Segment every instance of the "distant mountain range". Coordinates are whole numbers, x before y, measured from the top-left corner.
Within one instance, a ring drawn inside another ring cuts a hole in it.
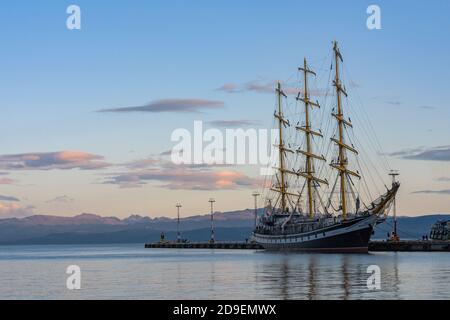
[[[71,217],[66,217],[43,215],[37,215],[24,218],[0,219],[0,245],[27,244],[94,244],[117,243],[141,243],[158,241],[163,231],[167,240],[176,239],[176,219],[166,218],[153,218],[134,215],[124,219],[113,217],[103,217],[93,214],[84,214]],[[250,236],[254,220],[254,210],[247,209],[238,211],[219,213],[215,213],[214,219],[216,230],[216,239],[224,241],[243,241]],[[427,215],[416,217],[398,217],[398,226],[400,237],[406,239],[419,239],[423,235],[428,234],[431,227],[437,220],[450,220],[450,215]],[[180,219],[182,237],[192,241],[208,241],[210,234],[210,215],[198,215]],[[388,218],[386,222],[378,226],[373,238],[380,239],[385,239],[388,231],[392,230],[392,218]],[[263,212],[261,208],[259,214]]]

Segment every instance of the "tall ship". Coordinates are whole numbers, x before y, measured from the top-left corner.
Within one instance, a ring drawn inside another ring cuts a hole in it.
[[[340,69],[343,58],[335,40],[331,56],[332,63],[329,73],[328,84],[333,95],[329,115],[330,122],[325,121],[316,114],[321,108],[319,102],[310,98],[309,77],[316,77],[316,73],[309,67],[306,58],[302,67],[298,68],[301,86],[295,99],[294,119],[288,117],[284,107],[288,98],[279,82],[276,89],[277,100],[274,120],[278,130],[276,148],[277,164],[274,168],[273,180],[265,190],[267,201],[264,214],[259,218],[252,235],[254,240],[268,250],[290,250],[332,252],[367,252],[369,241],[376,225],[384,221],[388,213],[395,204],[395,197],[400,185],[394,178],[390,186],[384,185],[385,191],[371,198],[373,189],[369,180],[364,178],[364,174],[373,175],[364,171],[369,168],[358,160],[360,153],[355,145],[358,140],[354,135],[353,124],[344,107],[348,96],[340,77],[342,73]],[[326,123],[330,124],[330,128],[323,129]],[[317,123],[313,123],[313,119],[318,119]],[[364,189],[366,196],[363,200]]]

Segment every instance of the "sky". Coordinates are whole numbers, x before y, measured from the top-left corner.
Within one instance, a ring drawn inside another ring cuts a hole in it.
[[[448,103],[450,64],[448,60],[450,47],[450,3],[446,0],[425,2],[403,1],[248,1],[80,1],[17,1],[2,4],[0,15],[0,88],[1,125],[0,130],[0,218],[45,214],[70,216],[85,212],[121,217],[137,214],[149,216],[176,216],[176,202],[182,203],[184,214],[206,213],[209,209],[208,198],[216,198],[215,210],[226,211],[253,207],[252,192],[261,188],[258,165],[202,167],[176,166],[165,154],[175,146],[170,134],[179,127],[193,131],[194,121],[200,120],[210,127],[242,127],[271,128],[275,103],[274,82],[293,83],[298,77],[296,70],[307,56],[313,68],[326,74],[331,58],[332,40],[338,40],[344,59],[343,80],[357,108],[363,108],[382,147],[383,159],[388,160],[390,168],[400,170],[402,186],[398,198],[399,215],[417,215],[450,212],[450,107]],[[381,30],[369,30],[366,25],[367,6],[377,4],[381,10]],[[73,3],[81,8],[81,30],[68,30],[66,8]],[[388,181],[387,171],[380,174]]]

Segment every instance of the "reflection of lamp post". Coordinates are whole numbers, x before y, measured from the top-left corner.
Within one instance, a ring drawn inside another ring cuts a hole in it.
[[[176,206],[177,208],[177,241],[178,243],[181,242],[180,225],[180,209],[182,206],[182,205],[178,203]]]
[[[394,228],[392,238],[392,240],[396,241],[400,240],[399,239],[397,232],[397,227],[396,208],[396,196],[395,194],[393,201],[394,222]],[[391,173],[388,175],[392,176],[392,180],[393,186],[396,182],[396,177],[400,175],[399,174],[397,170],[391,170]]]
[[[215,242],[214,227],[214,216],[213,205],[215,201],[212,197],[209,201],[211,205],[211,234],[210,243],[214,243]]]
[[[257,224],[257,198],[260,194],[258,192],[254,192],[252,195],[254,198],[255,205],[254,220],[254,227],[256,230]]]

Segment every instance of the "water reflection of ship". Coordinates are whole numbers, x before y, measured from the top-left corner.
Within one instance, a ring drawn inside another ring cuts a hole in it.
[[[371,274],[366,271],[371,262],[366,260],[361,261],[358,256],[338,255],[333,256],[308,254],[299,256],[286,254],[276,263],[269,261],[261,265],[256,281],[272,296],[276,296],[282,299],[304,299],[308,300],[329,299],[373,299],[381,296],[394,299],[399,297],[400,283],[398,269],[398,256],[390,257],[383,269],[381,290],[372,290],[367,287],[367,280]]]
[[[350,282],[349,278],[348,261],[348,256],[343,256],[342,259],[341,267],[342,271],[342,284],[343,294],[342,298],[343,300],[347,300],[349,298],[350,292]]]
[[[316,290],[315,273],[316,271],[315,267],[316,257],[312,256],[309,262],[308,273],[308,300],[312,300],[315,298],[316,294]]]
[[[349,296],[349,279],[345,279],[344,275],[346,272],[342,273],[342,265],[334,272],[328,269],[328,264],[323,263],[320,256],[312,255],[303,255],[301,261],[290,255],[286,255],[275,264],[270,261],[262,265],[257,277],[256,281],[263,286],[265,291],[282,299],[303,299],[312,300],[345,296]],[[339,283],[346,283],[344,287],[337,285]]]

